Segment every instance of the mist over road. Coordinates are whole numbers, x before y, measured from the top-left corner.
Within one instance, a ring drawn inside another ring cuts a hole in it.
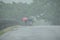
[[[0,40],[60,40],[60,26],[17,26],[17,28],[13,28],[15,29],[4,34],[0,37]]]

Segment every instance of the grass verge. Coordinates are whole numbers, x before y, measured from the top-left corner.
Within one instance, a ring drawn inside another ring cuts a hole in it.
[[[2,30],[0,30],[0,36],[9,31],[12,31],[14,27],[15,28],[18,26],[12,26],[7,28],[6,28]]]

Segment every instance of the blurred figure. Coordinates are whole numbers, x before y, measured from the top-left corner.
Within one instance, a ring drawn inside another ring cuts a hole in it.
[[[34,21],[32,17],[29,17],[28,20],[28,25],[31,26],[32,26]]]
[[[28,26],[26,25],[31,26],[32,26],[34,21],[32,17],[23,17],[22,20],[23,21],[25,26]]]
[[[26,26],[27,24],[28,18],[27,17],[23,17],[22,20],[23,21]]]

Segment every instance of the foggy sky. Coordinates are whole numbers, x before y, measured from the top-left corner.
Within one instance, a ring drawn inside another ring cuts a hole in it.
[[[17,3],[19,2],[28,3],[28,4],[32,2],[32,0],[0,0],[0,1],[4,1],[6,3],[12,3],[13,1]]]

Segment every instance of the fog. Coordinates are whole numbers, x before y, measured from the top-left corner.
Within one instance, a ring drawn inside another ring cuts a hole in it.
[[[10,3],[14,2],[19,3],[19,2],[26,3],[30,4],[32,1],[33,0],[0,0],[0,1],[4,1],[6,3]]]
[[[0,0],[0,40],[60,40],[60,0]]]

